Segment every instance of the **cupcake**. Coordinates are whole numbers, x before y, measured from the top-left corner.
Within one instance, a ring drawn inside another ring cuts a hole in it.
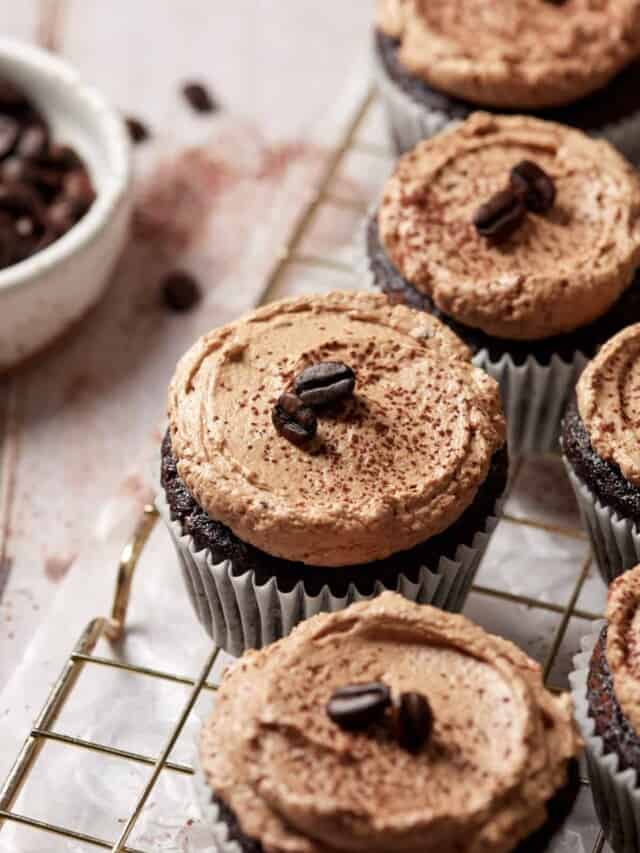
[[[496,382],[471,364],[468,348],[443,324],[432,317],[389,302],[379,294],[336,292],[280,301],[202,337],[179,362],[169,392],[169,429],[163,445],[160,509],[169,524],[198,616],[218,645],[236,654],[249,647],[260,647],[288,633],[297,622],[321,610],[339,610],[354,599],[392,589],[420,602],[433,602],[449,610],[461,608],[492,530],[507,474],[505,429]]]
[[[482,108],[500,112],[526,113],[572,126],[592,135],[607,139],[632,161],[640,162],[640,7],[638,0],[593,3],[589,0],[546,0],[491,0],[379,0],[374,35],[374,74],[386,111],[393,142],[399,154]]]
[[[499,381],[503,398],[512,454],[556,451],[561,418],[582,367],[602,342],[640,316],[640,292],[635,274],[640,263],[640,177],[608,143],[594,140],[565,126],[520,116],[496,116],[477,112],[456,128],[423,142],[402,157],[385,185],[377,208],[368,219],[360,264],[365,283],[386,292],[391,298],[438,316],[470,346],[476,362]]]
[[[595,807],[606,837],[616,853],[633,853],[640,849],[640,788],[638,784],[640,765],[640,668],[636,652],[640,633],[640,565],[619,576],[610,586],[605,621],[596,623],[591,634],[582,641],[582,651],[574,660],[574,670],[570,677],[577,721],[585,741],[586,754]]]
[[[562,426],[561,443],[565,462],[603,579],[608,583],[640,561],[640,322],[620,332],[607,342],[585,369],[577,384],[575,396],[570,403]]]
[[[530,853],[543,852],[570,810],[579,786],[576,757],[581,747],[568,695],[554,696],[544,688],[539,666],[508,641],[487,633],[462,616],[407,601],[389,591],[374,600],[356,604],[339,613],[319,615],[297,627],[290,636],[261,651],[248,653],[224,674],[213,713],[201,732],[197,790],[206,819],[214,825],[220,853],[325,853],[329,851],[382,851]]]

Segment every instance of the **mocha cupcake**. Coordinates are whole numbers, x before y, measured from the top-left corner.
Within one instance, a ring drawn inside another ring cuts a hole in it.
[[[468,350],[450,330],[434,318],[390,303],[381,295],[334,292],[322,297],[307,296],[275,303],[201,338],[179,362],[169,393],[169,431],[163,445],[161,510],[168,520],[198,616],[219,645],[235,653],[279,639],[299,621],[322,610],[338,610],[353,600],[390,588],[416,600],[460,610],[489,537],[506,477],[505,429],[496,382],[471,364]]]
[[[436,0],[379,0],[374,37],[375,77],[386,110],[392,139],[399,154],[479,109],[530,114],[575,127],[595,136],[606,138],[631,160],[640,163],[640,3],[636,0],[596,3],[585,0],[561,2],[534,0]]]
[[[435,315],[458,333],[472,349],[475,362],[500,381],[512,454],[556,451],[561,417],[583,365],[601,343],[624,326],[640,318],[640,290],[635,283],[640,257],[640,178],[608,143],[594,140],[571,128],[530,118],[476,113],[455,129],[423,142],[402,157],[384,187],[379,204],[367,223],[361,267],[364,279],[393,298]]]
[[[202,730],[197,790],[206,819],[214,826],[221,853],[325,853],[329,851],[412,851],[416,853],[539,852],[545,850],[573,804],[579,785],[575,758],[581,748],[568,695],[554,696],[544,688],[539,665],[509,642],[485,632],[464,617],[411,603],[390,592],[372,601],[356,604],[341,613],[322,614],[297,627],[291,636],[259,652],[250,652],[224,675],[212,716]]]
[[[635,853],[640,847],[640,831],[638,820],[640,813],[640,788],[638,784],[640,765],[640,667],[637,654],[638,641],[640,634],[640,566],[636,566],[616,579],[610,586],[605,622],[596,623],[592,632],[582,642],[582,651],[574,660],[574,671],[570,676],[577,720],[585,740],[586,754],[595,807],[606,837],[616,853]]]
[[[561,443],[568,471],[603,579],[608,583],[620,574],[640,562],[640,324],[634,324],[616,335],[604,346],[585,369],[577,385],[575,398],[570,403],[563,423]]]

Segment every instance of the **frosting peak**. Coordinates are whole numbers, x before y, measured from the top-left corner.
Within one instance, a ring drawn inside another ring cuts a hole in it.
[[[577,384],[578,411],[587,431],[592,447],[600,457],[618,466],[623,476],[632,483],[640,487],[640,322],[621,331],[605,344],[584,370]]]
[[[621,69],[640,55],[640,3],[636,0],[569,0],[561,4],[534,0],[379,0],[377,22],[382,31],[400,41],[399,58],[408,71],[438,89],[477,104],[499,108],[532,109],[562,105],[578,99],[604,86]]]
[[[613,680],[615,694],[624,715],[635,730],[636,734],[640,734],[640,566],[636,566],[615,579],[609,587],[606,615],[608,626],[607,630],[606,651],[607,661]]]
[[[271,304],[240,321],[207,334],[180,360],[170,389],[169,412],[172,446],[180,475],[201,507],[213,518],[226,524],[238,537],[271,554],[320,566],[340,566],[369,562],[406,550],[447,528],[464,512],[487,475],[493,454],[504,444],[504,424],[496,382],[470,363],[468,350],[451,331],[433,317],[391,304],[381,295],[337,292],[320,297],[303,297]],[[321,361],[342,361],[356,374],[356,393],[329,415],[319,415],[317,435],[308,447],[294,447],[272,425],[272,407],[305,367]]]
[[[411,603],[393,593],[387,593],[338,613],[317,616],[296,628],[289,638],[243,658],[223,679],[212,718],[202,732],[201,753],[204,770],[213,791],[235,812],[246,835],[260,840],[265,853],[325,853],[333,851],[432,853],[455,849],[459,853],[506,853],[545,821],[545,804],[565,782],[566,763],[579,749],[568,697],[554,697],[543,688],[539,667],[511,643],[488,634],[463,617]],[[393,692],[418,691],[427,697],[433,710],[433,729],[429,742],[416,754],[405,751],[383,725],[366,733],[347,732],[332,723],[324,708],[336,687],[373,680],[385,682]]]
[[[521,116],[495,116],[477,112],[454,129],[427,140],[403,156],[385,186],[378,212],[379,237],[394,267],[418,290],[428,295],[439,309],[463,324],[499,338],[533,340],[573,331],[605,313],[630,284],[640,260],[640,177],[609,144],[562,125]],[[480,236],[473,224],[474,212],[507,184],[511,169],[523,160],[533,161],[552,177],[557,191],[554,206],[542,216],[530,211],[522,225],[505,241],[496,245]]]

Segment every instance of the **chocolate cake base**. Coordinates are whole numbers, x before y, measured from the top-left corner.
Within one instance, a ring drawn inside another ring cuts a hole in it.
[[[441,533],[407,551],[396,554],[383,560],[340,568],[316,566],[290,561],[268,554],[241,540],[223,523],[211,519],[197,503],[178,474],[176,461],[172,452],[170,436],[166,433],[162,446],[161,480],[173,520],[180,522],[183,533],[192,537],[197,550],[208,549],[215,563],[230,560],[234,576],[238,576],[250,571],[254,573],[257,585],[262,585],[275,577],[280,591],[285,592],[292,590],[298,582],[302,582],[308,595],[316,595],[327,584],[334,595],[344,596],[352,582],[361,594],[373,594],[376,581],[394,590],[401,574],[416,582],[421,568],[425,565],[435,572],[442,555],[454,560],[456,549],[461,545],[470,545],[476,533],[484,528],[487,517],[495,513],[496,505],[505,488],[508,474],[508,457],[506,448],[499,450],[493,457],[487,478],[480,487],[473,502],[453,525]]]
[[[437,308],[429,296],[420,292],[400,274],[389,258],[380,240],[377,217],[371,216],[366,233],[366,248],[374,284],[392,299],[434,315],[448,326],[469,345],[473,352],[487,350],[492,361],[498,361],[505,353],[511,356],[515,364],[523,364],[530,355],[540,364],[547,365],[555,354],[569,363],[578,351],[591,358],[602,344],[623,328],[640,320],[640,271],[632,283],[606,314],[591,323],[572,332],[534,341],[510,340],[490,336],[480,330],[463,325]]]
[[[505,109],[495,110],[454,97],[430,87],[427,83],[408,72],[402,64],[398,56],[399,41],[377,30],[375,36],[375,50],[386,72],[393,82],[415,102],[429,109],[438,111],[450,117],[451,121],[466,119],[471,113],[480,109],[504,114],[523,113],[575,127],[590,134],[602,133],[607,127],[629,120],[640,111],[640,61],[634,63],[622,71],[604,88],[570,105],[539,110]]]
[[[632,520],[636,525],[640,524],[640,489],[625,479],[618,466],[601,458],[592,447],[587,430],[579,414],[575,397],[568,407],[562,426],[561,446],[565,455],[579,479],[586,484],[602,503],[624,518]]]
[[[514,849],[513,853],[545,853],[557,833],[561,828],[572,809],[580,789],[579,766],[577,760],[572,760],[568,767],[568,783],[547,803],[548,817],[546,823],[535,832],[524,840]],[[227,825],[229,841],[235,841],[244,853],[263,853],[263,848],[260,842],[247,836],[243,833],[236,816],[228,806],[216,796],[212,796],[213,801],[219,809],[219,818]]]
[[[616,698],[611,674],[606,657],[606,642],[607,630],[606,625],[602,630],[591,657],[589,673],[587,681],[587,697],[590,717],[594,718],[596,733],[603,741],[605,753],[616,753],[619,758],[618,772],[622,772],[629,768],[640,771],[640,739],[624,715]]]

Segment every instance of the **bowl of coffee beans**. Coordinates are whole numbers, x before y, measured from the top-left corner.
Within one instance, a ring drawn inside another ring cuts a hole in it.
[[[130,144],[124,121],[96,90],[82,82],[71,67],[46,51],[8,39],[0,39],[0,372],[10,369],[44,348],[82,318],[100,298],[126,239],[130,212]]]

